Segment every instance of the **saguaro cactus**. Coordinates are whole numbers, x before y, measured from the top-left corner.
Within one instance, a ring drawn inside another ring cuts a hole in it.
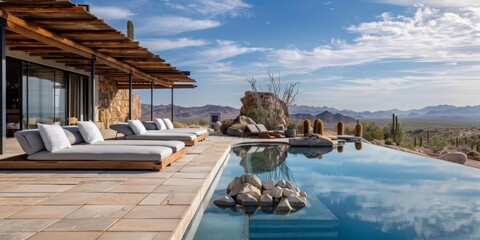
[[[134,40],[134,26],[132,21],[128,20],[127,23],[127,37],[131,39],[132,40]]]
[[[305,135],[309,133],[311,125],[311,123],[309,119],[305,119],[303,125],[303,134]]]
[[[338,122],[337,127],[337,135],[344,135],[344,123],[342,122]]]

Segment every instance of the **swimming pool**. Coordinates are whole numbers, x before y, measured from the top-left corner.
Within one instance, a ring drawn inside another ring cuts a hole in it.
[[[342,152],[335,150],[316,148],[291,148],[286,145],[250,145],[235,147],[226,163],[210,198],[206,199],[204,212],[197,213],[198,218],[192,226],[185,239],[327,239],[480,239],[480,170],[473,168],[367,144],[362,145],[347,143]],[[247,214],[238,209],[222,209],[212,203],[215,198],[226,194],[226,187],[233,178],[247,172],[253,173],[262,179],[288,179],[308,194],[307,207],[299,211],[285,215],[265,213],[259,208],[252,214]]]

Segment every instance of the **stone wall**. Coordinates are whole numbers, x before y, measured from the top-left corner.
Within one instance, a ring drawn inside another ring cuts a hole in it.
[[[107,128],[110,124],[118,122],[123,122],[127,120],[129,109],[129,104],[128,89],[117,89],[115,81],[108,80],[103,78],[99,78],[99,82],[98,105],[99,108],[98,113],[99,117],[99,121],[103,122],[103,127]],[[138,95],[132,94],[132,115],[133,119],[140,119],[141,115],[141,97]]]

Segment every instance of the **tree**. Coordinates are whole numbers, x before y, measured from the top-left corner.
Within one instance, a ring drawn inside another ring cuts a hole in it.
[[[276,75],[271,72],[267,72],[268,78],[267,89],[263,92],[255,77],[250,77],[246,79],[250,83],[252,92],[255,100],[256,105],[259,110],[258,112],[263,112],[266,114],[260,114],[256,116],[259,117],[259,122],[265,124],[267,128],[271,128],[275,127],[284,123],[282,116],[285,112],[288,116],[288,110],[291,105],[295,102],[298,91],[296,88],[300,82],[287,83],[282,89],[282,85],[280,81],[280,72]],[[284,109],[275,107],[275,105],[263,100],[261,96],[266,92],[272,94],[274,98],[280,100],[284,106]]]

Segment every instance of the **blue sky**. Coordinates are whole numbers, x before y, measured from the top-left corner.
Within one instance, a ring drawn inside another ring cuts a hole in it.
[[[135,39],[179,69],[191,71],[191,77],[197,80],[198,88],[193,90],[177,90],[175,94],[175,104],[186,106],[200,106],[206,104],[241,106],[240,98],[250,87],[246,79],[253,76],[261,83],[266,83],[267,71],[280,73],[282,82],[300,82],[297,104],[316,106],[328,106],[342,109],[363,110],[406,109],[419,108],[430,105],[449,104],[461,106],[480,104],[480,7],[479,0],[263,0],[259,1],[243,0],[138,0],[128,1],[106,0],[75,1],[90,4],[92,12],[114,27],[125,32],[127,19],[135,23]],[[156,90],[154,104],[170,104],[169,90]],[[150,102],[149,91],[135,91],[146,104]]]

